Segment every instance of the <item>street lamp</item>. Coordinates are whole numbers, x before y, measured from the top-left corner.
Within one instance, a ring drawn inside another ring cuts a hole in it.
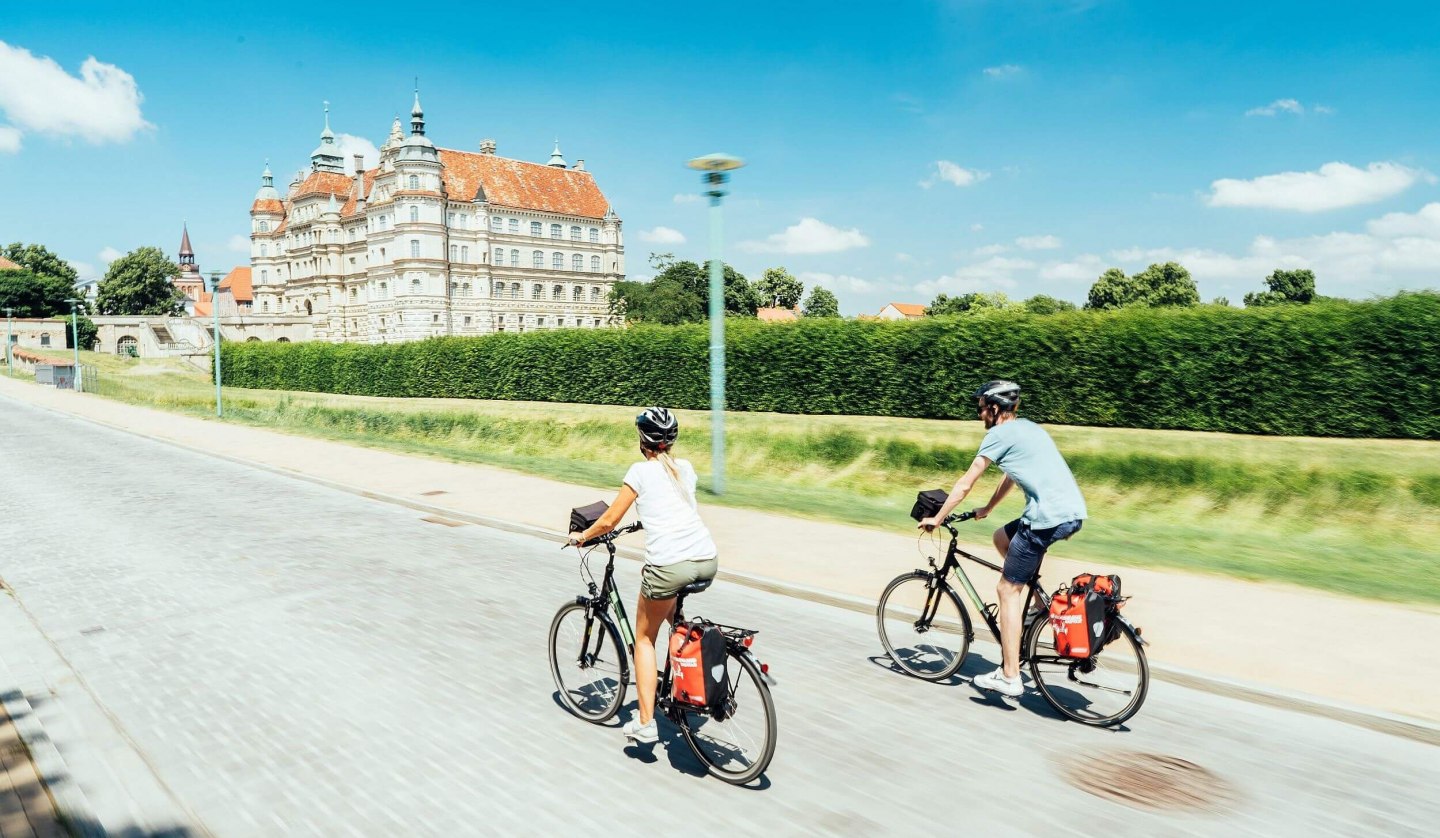
[[[74,349],[74,376],[72,388],[77,391],[83,391],[83,383],[79,360],[78,319],[78,306],[83,300],[72,298],[65,300],[71,305],[72,313],[72,342]]]
[[[6,371],[8,376],[13,374],[12,344],[13,338],[13,307],[5,307],[7,319],[7,334],[5,346]]]
[[[214,368],[216,414],[217,418],[222,418],[221,369],[221,337],[218,310],[218,290],[221,279],[219,271],[210,271],[208,286],[211,293],[211,303],[213,318]]]
[[[703,172],[703,182],[710,188],[705,194],[710,198],[711,236],[711,257],[709,269],[710,362],[712,427],[712,491],[718,495],[724,492],[725,460],[724,413],[725,403],[724,291],[721,234],[721,198],[726,194],[721,188],[729,178],[727,172],[743,167],[744,163],[741,159],[720,153],[716,153],[690,160],[687,167]]]

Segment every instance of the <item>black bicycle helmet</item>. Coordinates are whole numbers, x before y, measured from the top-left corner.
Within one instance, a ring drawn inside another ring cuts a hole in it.
[[[648,448],[659,451],[667,450],[673,445],[678,436],[679,427],[677,418],[667,409],[662,407],[649,407],[636,417],[636,425],[644,445]]]
[[[985,403],[997,405],[1007,410],[1014,408],[1020,396],[1020,386],[1016,383],[1005,380],[992,380],[981,386],[974,394],[974,398],[978,400],[983,399]]]

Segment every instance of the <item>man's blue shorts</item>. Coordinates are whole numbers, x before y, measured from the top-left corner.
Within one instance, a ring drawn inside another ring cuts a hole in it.
[[[1043,529],[1033,529],[1019,518],[1006,524],[1004,529],[1009,539],[1009,545],[1003,568],[1003,577],[1014,584],[1026,585],[1038,575],[1041,563],[1049,547],[1058,541],[1067,539],[1081,529],[1082,520],[1067,521],[1054,527]]]

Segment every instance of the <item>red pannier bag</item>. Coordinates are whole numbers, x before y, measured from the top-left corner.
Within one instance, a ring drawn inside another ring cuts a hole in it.
[[[1063,590],[1057,592],[1052,600],[1049,617],[1055,636],[1055,649],[1058,656],[1082,659],[1087,658],[1102,645],[1107,623],[1107,598],[1092,590],[1074,592]]]
[[[701,707],[716,707],[726,700],[724,693],[729,684],[726,675],[726,645],[724,635],[718,626],[708,622],[698,620],[676,625],[671,635],[669,652],[672,675],[672,697],[678,703]]]

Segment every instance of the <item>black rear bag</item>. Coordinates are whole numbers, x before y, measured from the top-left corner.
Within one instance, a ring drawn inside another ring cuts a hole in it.
[[[914,505],[909,515],[917,522],[937,514],[947,499],[949,494],[944,488],[918,492],[917,497]]]
[[[608,503],[600,501],[583,507],[573,508],[570,514],[569,532],[582,532],[593,526],[608,509]]]
[[[711,624],[705,626],[701,638],[701,656],[704,675],[706,705],[716,720],[723,721],[728,715],[729,692],[727,647],[723,631],[717,626]]]

